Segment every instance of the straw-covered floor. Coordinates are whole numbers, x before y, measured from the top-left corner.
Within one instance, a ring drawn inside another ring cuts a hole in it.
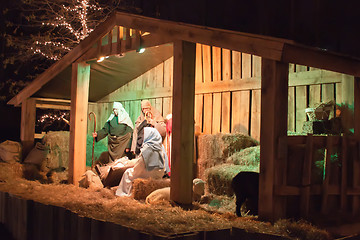
[[[90,217],[95,219],[113,222],[121,225],[153,234],[164,235],[168,235],[188,232],[229,228],[233,226],[262,233],[271,233],[291,237],[294,239],[332,239],[330,235],[325,231],[312,226],[305,222],[295,222],[288,220],[282,220],[278,221],[274,224],[257,220],[254,216],[238,217],[233,213],[235,205],[233,197],[221,196],[207,196],[211,201],[201,203],[194,203],[194,210],[185,210],[168,202],[162,201],[152,205],[146,204],[142,200],[138,201],[127,197],[116,197],[112,189],[86,189],[77,187],[73,185],[61,184],[59,183],[64,176],[55,172],[53,176],[54,183],[50,184],[42,184],[37,181],[29,181],[24,179],[22,175],[23,165],[17,162],[9,163],[0,163],[0,191],[8,192],[26,199],[31,199],[46,204],[64,207],[80,215]]]

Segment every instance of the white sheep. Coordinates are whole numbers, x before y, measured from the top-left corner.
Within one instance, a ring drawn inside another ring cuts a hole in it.
[[[96,175],[93,171],[89,170],[88,170],[82,175],[82,179],[79,180],[79,186],[85,188],[92,188],[94,189],[99,188],[103,188],[103,185],[98,175]]]
[[[170,201],[170,187],[166,187],[164,188],[158,189],[152,192],[147,196],[145,201],[147,204],[151,204],[161,200],[168,201]],[[197,178],[193,180],[193,199],[194,201],[198,201],[200,200],[202,195],[204,195],[205,189],[205,182],[202,180]]]

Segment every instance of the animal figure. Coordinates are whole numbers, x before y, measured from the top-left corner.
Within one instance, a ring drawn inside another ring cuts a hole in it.
[[[82,176],[83,177],[80,181],[79,179],[79,186],[85,188],[92,188],[94,189],[103,188],[103,185],[99,177],[92,171],[91,170],[87,170]]]
[[[164,188],[158,189],[149,194],[146,198],[145,202],[149,204],[156,203],[154,202],[162,200],[166,201],[170,201],[170,187],[166,187]],[[204,195],[205,189],[205,182],[202,180],[197,178],[193,180],[193,200],[196,201],[200,201],[202,195]]]
[[[239,172],[233,179],[231,185],[236,197],[236,215],[241,217],[241,207],[245,202],[246,208],[251,215],[258,215],[258,206],[259,184],[259,173],[255,172]]]
[[[193,180],[193,200],[196,201],[200,201],[202,196],[205,194],[205,183],[202,179],[196,178],[194,179]]]

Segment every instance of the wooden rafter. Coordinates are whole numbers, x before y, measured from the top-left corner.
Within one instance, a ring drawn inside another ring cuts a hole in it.
[[[242,52],[259,56],[272,60],[284,62],[300,64],[312,67],[316,67],[360,77],[360,60],[322,50],[301,45],[290,40],[233,31],[189,24],[173,22],[125,13],[115,12],[106,21],[101,24],[85,39],[75,48],[38,77],[28,86],[8,102],[8,104],[18,105],[38,91],[43,86],[74,62],[80,62],[90,60],[95,58],[100,54],[119,54],[125,51],[132,51],[139,47],[140,42],[143,47],[149,47],[179,40],[204,44]],[[110,40],[110,44],[93,48],[94,45],[107,34]],[[112,43],[113,36],[111,33],[115,26],[121,26],[116,37],[117,42]],[[150,34],[142,37],[139,31],[144,32],[149,32]]]
[[[54,77],[78,59],[80,56],[94,45],[98,39],[111,30],[115,24],[116,15],[111,15],[106,21],[98,26],[90,35],[90,36],[83,40],[80,44],[67,54],[61,59],[36,78],[32,83],[25,88],[18,94],[7,103],[9,104],[18,105],[37,91]]]

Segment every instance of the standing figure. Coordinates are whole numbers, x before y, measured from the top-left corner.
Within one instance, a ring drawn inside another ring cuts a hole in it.
[[[143,132],[143,141],[141,145],[140,152],[136,158],[132,160],[127,161],[124,165],[126,167],[130,167],[124,173],[120,182],[119,186],[116,191],[116,196],[130,196],[133,183],[134,180],[138,178],[148,178],[159,179],[163,177],[165,169],[165,164],[168,160],[164,147],[162,144],[162,138],[159,132],[155,128],[146,126],[146,124],[141,124]]]
[[[136,143],[138,139],[139,127],[144,121],[145,120],[147,121],[147,125],[153,127],[158,130],[162,138],[162,142],[165,139],[166,135],[166,125],[164,119],[161,115],[159,111],[158,111],[153,107],[151,105],[149,101],[144,99],[141,103],[141,111],[140,115],[135,122],[135,130],[133,134],[132,144],[131,147],[131,151],[135,152],[136,155],[140,154],[139,153],[139,148],[136,148],[137,144]]]
[[[128,114],[120,102],[114,102],[113,107],[113,112],[108,119],[105,124],[103,128],[98,131],[93,133],[93,137],[95,137],[96,143],[107,136],[108,136],[108,143],[109,161],[107,162],[112,162],[124,156],[125,150],[129,151],[131,144],[131,140],[132,134],[134,127],[132,122]]]

